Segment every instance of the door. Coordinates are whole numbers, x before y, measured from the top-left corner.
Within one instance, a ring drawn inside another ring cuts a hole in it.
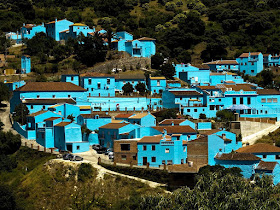
[[[72,152],[72,145],[67,145],[67,151],[68,151]]]
[[[147,165],[147,157],[143,157],[143,165]]]

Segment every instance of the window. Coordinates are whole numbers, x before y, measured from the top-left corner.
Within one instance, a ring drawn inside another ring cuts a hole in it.
[[[122,144],[120,145],[121,147],[121,151],[130,151],[130,144]]]
[[[280,155],[275,155],[275,159],[280,159]]]
[[[71,81],[75,80],[74,79],[73,75],[72,77],[71,75]]]
[[[167,165],[172,165],[173,163],[173,161],[171,160],[167,160]]]
[[[233,104],[236,104],[236,98],[233,98]]]
[[[267,157],[267,155],[263,155],[263,159],[266,159]]]
[[[169,153],[169,148],[166,148],[165,151],[165,153]]]
[[[194,109],[194,112],[197,112],[197,109]]]
[[[107,84],[110,85],[110,80],[111,79],[107,78]]]
[[[247,99],[247,103],[248,105],[251,104],[251,98],[249,96]]]
[[[157,86],[160,86],[160,80],[157,80]]]
[[[77,146],[77,150],[80,150],[80,146]]]
[[[45,105],[43,105],[43,109],[45,109]]]
[[[266,103],[266,98],[262,98],[261,101],[262,103]]]
[[[143,145],[143,151],[146,151],[147,150],[147,146],[145,145]]]
[[[181,164],[184,164],[184,159],[181,159]]]
[[[182,97],[180,97],[180,100],[182,100]]]
[[[126,160],[127,158],[127,156],[125,155],[123,155],[121,156],[122,160]]]
[[[183,152],[186,152],[186,147],[184,147]]]
[[[68,95],[68,98],[71,98],[71,95]]]
[[[33,105],[31,105],[31,109],[33,109]]]
[[[133,160],[136,160],[136,156],[133,156]]]
[[[155,151],[156,149],[155,145],[152,145],[152,151]]]
[[[190,112],[190,109],[187,109],[187,112]]]
[[[210,110],[214,110],[215,109],[215,105],[210,105]]]
[[[91,85],[92,84],[92,80],[90,79],[88,79],[88,84]]]
[[[278,102],[277,98],[272,98],[273,103],[277,103]]]
[[[219,102],[221,102],[221,99],[219,99]]]
[[[251,70],[251,73],[254,73],[254,70]]]
[[[152,157],[152,162],[156,162],[156,157]]]
[[[98,84],[98,89],[100,89],[101,88],[101,84],[99,82]]]
[[[162,160],[162,165],[166,164],[165,160]]]
[[[243,98],[240,98],[240,104],[243,104]]]
[[[267,103],[272,103],[272,98],[268,98],[267,101]]]
[[[38,98],[41,96],[37,95],[37,99]]]

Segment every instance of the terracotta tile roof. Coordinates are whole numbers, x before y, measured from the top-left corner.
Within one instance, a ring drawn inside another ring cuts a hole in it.
[[[133,115],[135,114],[131,114],[127,113],[129,114],[119,114],[115,116],[115,119],[120,118],[128,118],[132,116]]]
[[[72,83],[68,82],[28,82],[23,86],[16,89],[15,91],[26,92],[75,92],[86,91],[85,89]]]
[[[142,138],[137,142],[139,143],[160,143],[161,139],[163,138],[162,135],[156,135],[154,136],[146,136]]]
[[[178,125],[183,122],[187,120],[185,119],[166,119],[158,123],[161,125],[172,125],[172,121],[174,124],[174,125]]]
[[[241,153],[274,153],[272,152],[276,153],[280,153],[280,149],[279,147],[268,144],[263,143],[259,143],[257,144],[251,145],[239,148],[236,152]]]
[[[115,76],[116,80],[129,79],[141,80],[145,80],[146,76],[145,78],[144,74],[120,74]]]
[[[22,103],[27,104],[52,104],[66,103],[70,104],[74,104],[77,102],[74,99],[70,98],[51,98],[47,99],[24,99],[22,102]],[[63,104],[59,104],[61,105]]]
[[[141,119],[146,116],[150,114],[152,116],[155,118],[156,117],[149,113],[139,113],[135,115],[134,115],[128,118],[131,119]]]
[[[151,127],[161,132],[163,132],[164,129],[166,129],[168,134],[175,134],[192,133],[197,133],[194,129],[189,126],[153,126],[155,127]]]
[[[192,91],[174,91],[170,90],[169,92],[175,95],[176,96],[200,96],[204,94],[197,92],[199,91],[190,90]]]
[[[80,74],[80,77],[115,77],[112,75],[103,73],[95,72],[88,72],[86,73]]]
[[[32,28],[36,26],[35,24],[27,24],[24,26],[22,27],[28,28]]]
[[[224,153],[222,154],[217,154],[215,158],[219,160],[225,160],[242,161],[255,161],[260,160],[262,159],[258,157],[253,154],[249,153],[227,153],[229,154]]]
[[[51,117],[44,120],[45,121],[53,121],[62,117]]]
[[[218,136],[222,139],[225,141],[223,142],[232,142],[232,140],[231,139],[223,138],[223,136],[219,135],[216,136]]]
[[[146,37],[142,37],[136,40],[143,41],[154,41],[157,39]]]
[[[277,164],[277,162],[267,162],[261,161],[256,168],[256,170],[271,171],[273,171],[275,167]]]
[[[210,135],[218,132],[222,130],[216,129],[211,129],[213,130],[210,130],[204,134],[209,135]]]
[[[228,91],[227,90],[227,88],[231,88],[234,91],[241,91],[239,90],[248,91],[256,91],[256,87],[254,85],[248,84],[235,84],[231,85],[227,84],[218,84],[217,87],[221,89],[224,92]]]
[[[263,54],[263,57],[267,57],[271,54]]]
[[[230,83],[235,84],[235,82],[233,81],[223,81],[226,83]]]
[[[114,120],[112,119],[111,123],[122,123],[124,121],[122,120]]]
[[[249,54],[252,55],[258,55],[262,52],[249,52],[251,53],[243,53],[239,56],[240,58],[249,57]]]
[[[166,81],[168,85],[169,84],[171,83],[172,84],[177,83],[181,84],[180,81],[174,80],[168,80]]]
[[[187,141],[185,140],[182,141],[183,145],[187,145]]]
[[[37,116],[47,112],[47,110],[40,110],[42,111],[38,111],[34,113],[29,114],[28,116],[31,117]]]
[[[60,127],[64,127],[72,123],[70,122],[61,122],[57,124],[54,126]]]
[[[211,68],[207,65],[205,64],[193,64],[191,65],[200,69],[207,69],[207,70]]]
[[[75,23],[69,26],[88,26],[82,23]]]
[[[201,89],[202,90],[218,90],[220,89],[215,86],[195,86]]]
[[[102,126],[99,128],[112,129],[118,129],[123,127],[129,124],[127,123],[109,123],[107,124]]]
[[[257,93],[260,95],[280,95],[280,92],[274,89],[257,89]]]
[[[216,60],[218,61],[214,61],[206,63],[204,64],[208,64],[223,65],[238,65],[238,62],[235,60]]]
[[[107,114],[105,113],[107,112],[96,112],[98,113],[84,114],[79,114],[85,119],[90,119],[95,118],[96,115],[99,115],[99,118],[111,118],[111,116]]]

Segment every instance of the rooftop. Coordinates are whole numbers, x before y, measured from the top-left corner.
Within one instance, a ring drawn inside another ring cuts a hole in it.
[[[62,117],[51,117],[44,120],[45,121],[53,121]]]
[[[170,90],[169,92],[175,95],[176,96],[188,96],[186,95],[191,96],[200,96],[204,94],[198,93],[200,92],[193,90],[191,90],[187,91],[189,90],[176,91]]]
[[[135,114],[131,114],[127,113],[129,114],[119,114],[115,116],[115,120],[117,118],[128,118],[132,116],[133,115]]]
[[[26,92],[66,92],[70,91],[71,92],[75,92],[86,91],[85,89],[72,83],[68,82],[28,82],[23,86],[16,89],[15,91]]]
[[[98,114],[99,118],[110,118],[112,117],[108,114],[105,113],[107,112],[95,112],[97,113],[85,114],[79,114],[85,119],[90,119],[95,118],[96,114],[97,116]]]
[[[130,79],[141,80],[145,80],[146,76],[145,78],[144,74],[119,74],[114,77],[117,79],[121,79],[119,80],[124,79]]]
[[[151,128],[153,128],[161,132],[163,132],[165,128],[167,132],[169,134],[174,134],[191,133],[197,133],[194,129],[189,126],[179,126],[173,125],[175,126],[155,126]]]
[[[208,65],[204,64],[193,64],[191,65],[200,69],[205,69],[209,70],[210,68]]]
[[[278,162],[267,162],[261,161],[256,168],[256,170],[272,171],[273,171],[277,163]]]
[[[154,136],[146,136],[142,138],[137,142],[141,143],[160,143],[161,139],[163,138],[162,135],[156,135]]]
[[[243,53],[239,56],[240,58],[249,57],[249,54],[252,55],[258,55],[262,52],[249,52],[251,53]]]
[[[146,37],[142,37],[136,40],[143,41],[154,41],[157,39]]]
[[[214,61],[206,63],[204,63],[209,65],[210,64],[214,65],[212,64],[219,65],[223,65],[227,64],[232,65],[230,64],[234,65],[238,65],[238,62],[235,60],[216,60],[218,61]]]
[[[129,124],[127,123],[109,123],[107,124],[102,126],[99,128],[112,129],[119,129]]]
[[[131,119],[141,119],[146,116],[150,114],[151,113],[144,112],[146,113],[139,113],[128,118]],[[153,116],[155,118],[152,114],[151,116]]]
[[[236,152],[241,153],[271,153],[275,152],[278,153],[280,152],[280,148],[279,147],[268,144],[263,143],[259,143],[257,144],[251,145],[239,148]]]
[[[183,122],[187,120],[185,119],[165,119],[162,121],[158,123],[161,125],[172,125],[173,122],[175,124],[173,125],[178,125]]]
[[[151,77],[150,75],[150,80],[166,80],[166,78],[162,76],[163,77],[157,76],[159,77]]]
[[[38,111],[34,113],[29,114],[28,116],[32,117],[40,115],[47,112],[47,110],[41,110],[39,111]]]
[[[222,154],[217,154],[215,158],[219,160],[225,160],[242,161],[255,161],[260,160],[262,159],[250,153],[224,153]]]
[[[202,90],[218,90],[220,89],[215,86],[195,86],[201,89]]]
[[[260,95],[280,95],[280,92],[274,89],[257,89],[257,93]]]
[[[54,126],[60,127],[64,127],[72,123],[70,122],[61,122],[57,124]]]
[[[75,23],[73,24],[69,26],[87,26],[85,24],[81,23]]]

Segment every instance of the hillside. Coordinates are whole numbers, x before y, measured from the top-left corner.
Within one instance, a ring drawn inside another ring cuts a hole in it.
[[[280,1],[269,0],[265,1],[257,0],[248,0],[244,1],[230,0],[159,0],[155,1],[145,0],[86,0],[68,1],[42,0],[26,1],[6,0],[0,6],[0,30],[4,32],[19,30],[23,23],[39,23],[51,21],[56,18],[60,19],[65,18],[75,22],[82,22],[90,26],[94,26],[99,29],[108,24],[115,30],[120,31],[125,30],[134,34],[135,38],[142,36],[153,37],[157,39],[157,51],[162,53],[167,57],[176,58],[177,62],[187,62],[191,61],[195,62],[208,61],[213,59],[228,58],[232,58],[244,51],[261,51],[264,53],[275,53],[279,52],[280,45],[279,36],[280,30],[279,26],[280,14],[278,8],[280,5]],[[206,47],[201,47],[201,42],[207,42]],[[198,59],[200,55],[202,60]]]
[[[65,162],[63,163],[52,160],[54,156],[23,147],[10,157],[15,158],[18,162],[17,167],[9,171],[0,171],[0,188],[7,184],[10,189],[16,205],[18,209],[106,209],[110,208],[119,209],[124,209],[129,206],[133,206],[133,202],[142,199],[140,197],[148,194],[153,195],[164,192],[160,189],[153,189],[142,183],[130,179],[117,176],[109,175],[104,174],[103,178],[97,178],[97,170],[83,163],[83,168],[80,163]],[[1,195],[0,204],[3,198]]]

